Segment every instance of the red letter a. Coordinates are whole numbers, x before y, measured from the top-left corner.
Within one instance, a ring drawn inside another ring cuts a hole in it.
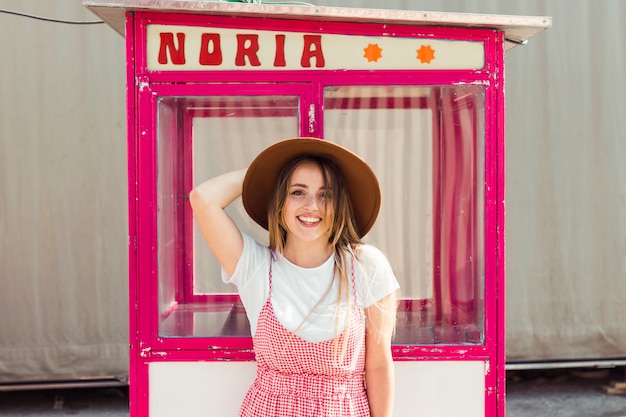
[[[304,43],[303,52],[301,60],[301,67],[307,68],[311,66],[311,58],[314,57],[316,58],[316,67],[321,68],[325,66],[325,62],[322,49],[321,40],[321,35],[304,35]],[[316,46],[314,50],[310,50],[312,46]]]
[[[168,64],[167,51],[169,52],[172,63],[176,65],[185,65],[185,33],[177,33],[178,48],[175,47],[174,42],[173,33],[169,32],[170,33],[160,33],[160,46],[158,58],[159,64]]]

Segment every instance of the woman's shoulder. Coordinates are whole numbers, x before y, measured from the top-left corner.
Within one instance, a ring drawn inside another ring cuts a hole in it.
[[[355,251],[356,256],[359,261],[369,264],[384,263],[388,263],[388,260],[385,254],[377,247],[373,245],[366,243],[361,243],[356,246]]]
[[[398,283],[392,268],[385,254],[378,248],[370,244],[360,244],[355,248],[356,262],[355,274],[360,291],[359,294],[361,303],[363,307],[368,307],[376,302],[388,294],[399,288]]]
[[[393,276],[393,270],[387,257],[382,250],[370,244],[362,243],[355,248],[355,256],[358,263],[365,274],[371,278],[382,276]]]

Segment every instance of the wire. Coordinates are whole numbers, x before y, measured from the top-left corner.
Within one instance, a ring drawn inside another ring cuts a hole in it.
[[[0,9],[0,13],[4,13],[6,14],[29,18],[37,20],[45,21],[49,22],[66,24],[79,25],[102,24],[106,22],[102,21],[73,21],[58,19],[43,17],[29,14],[20,12],[13,11],[2,9]]]
[[[516,45],[526,45],[528,42],[528,40],[518,40],[510,38],[505,37],[505,41],[512,43]]]

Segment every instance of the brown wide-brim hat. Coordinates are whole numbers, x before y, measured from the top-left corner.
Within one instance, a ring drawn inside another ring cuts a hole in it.
[[[302,137],[284,140],[276,143],[263,150],[251,163],[244,178],[242,194],[242,201],[245,209],[251,218],[263,228],[268,229],[268,203],[279,175],[284,166],[291,161],[302,156],[319,156],[328,158],[336,164],[344,181],[352,205],[359,236],[363,237],[373,226],[380,210],[381,194],[379,183],[374,173],[367,163],[354,153],[334,143],[322,139]]]

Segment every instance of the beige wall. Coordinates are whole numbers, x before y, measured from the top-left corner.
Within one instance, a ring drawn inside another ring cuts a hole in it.
[[[0,84],[0,312],[0,382],[15,380],[127,374],[127,241],[125,131],[125,59],[123,38],[105,25],[78,26],[39,21],[0,13]],[[69,20],[98,20],[77,1],[2,1],[0,8]]]
[[[106,25],[71,25],[38,21],[0,13],[0,92],[0,312],[0,381],[127,374],[127,225],[125,131],[125,59],[123,38]],[[620,0],[489,1],[445,0],[436,3],[419,0],[394,1],[318,0],[316,5],[448,11],[553,16],[553,27],[507,53],[507,353],[510,361],[626,357],[626,323],[622,320],[626,296],[626,171],[623,167],[626,150],[626,91],[625,84],[626,4]],[[0,8],[71,20],[97,20],[77,1],[4,0]]]
[[[626,97],[626,55],[622,46],[626,43],[626,3],[619,0],[597,2],[589,0],[475,1],[438,1],[438,11],[451,10],[462,12],[553,16],[553,27],[531,39],[528,45],[508,51],[506,58],[507,141],[506,164],[507,185],[506,191],[507,361],[532,361],[562,359],[626,358],[626,323],[623,319],[626,305]],[[433,8],[432,2],[415,0],[394,3],[394,7]]]

